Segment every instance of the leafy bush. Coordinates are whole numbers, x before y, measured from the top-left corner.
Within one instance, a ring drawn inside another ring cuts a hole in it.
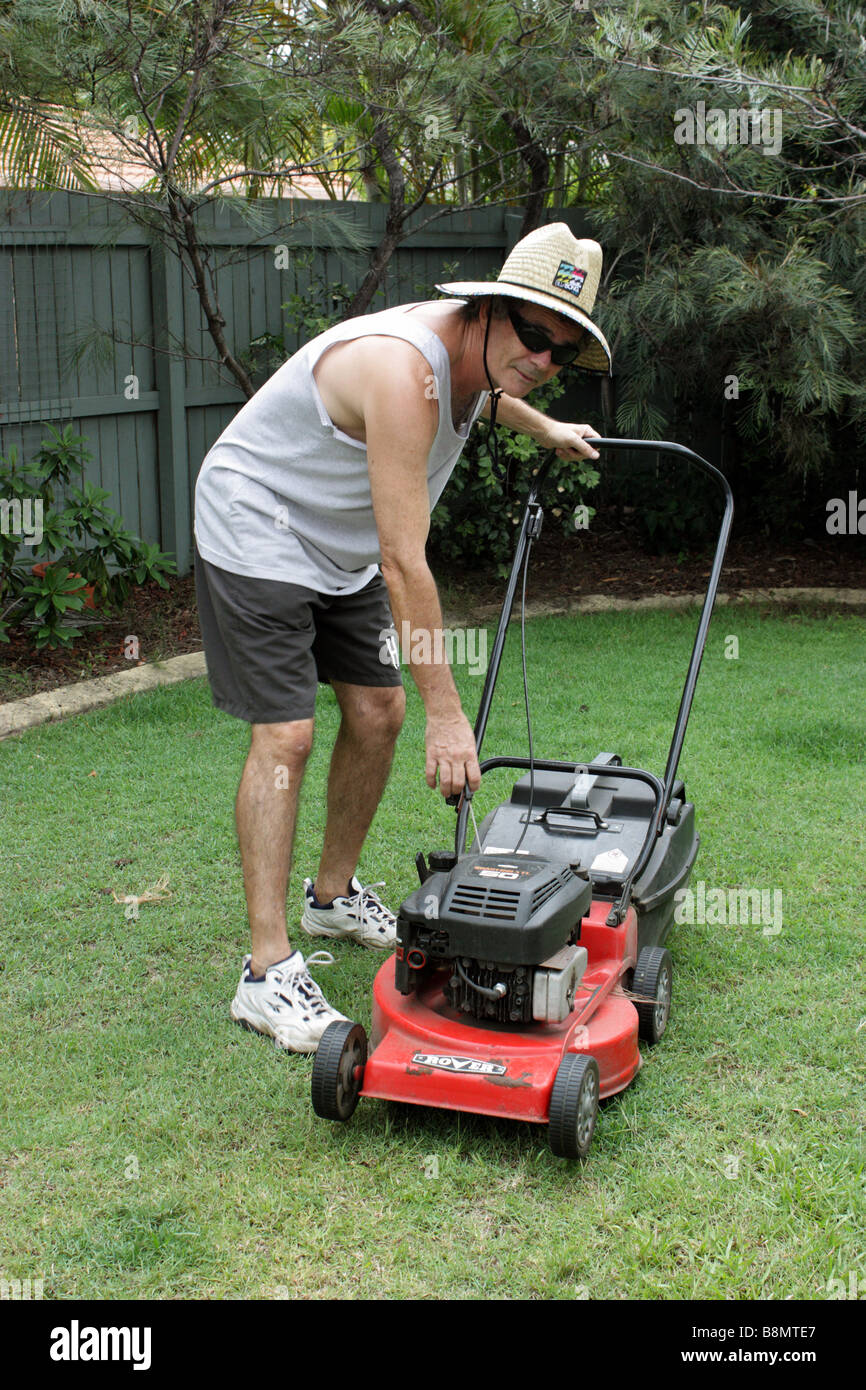
[[[472,568],[492,564],[498,577],[508,575],[516,534],[531,481],[548,452],[526,435],[516,434],[503,425],[496,425],[500,465],[506,471],[507,483],[494,472],[490,451],[489,426],[482,420],[474,426],[462,456],[432,516],[429,544],[431,557],[443,563]],[[574,529],[575,507],[584,504],[584,493],[598,483],[599,473],[587,460],[564,462],[554,458],[542,497],[547,517],[553,517],[566,533]],[[546,414],[551,403],[563,394],[564,385],[558,377],[532,393],[531,404]],[[586,519],[593,514],[593,508],[587,508]]]
[[[118,607],[134,586],[152,579],[167,589],[166,575],[177,571],[172,558],[125,529],[121,517],[105,505],[110,493],[84,478],[85,465],[92,459],[84,437],[74,435],[69,425],[61,433],[48,424],[49,434],[29,465],[20,464],[16,447],[0,458],[0,496],[3,516],[0,528],[0,641],[7,641],[14,628],[31,628],[35,648],[71,646],[82,631],[68,617],[82,610],[91,584],[95,608]],[[37,535],[34,519],[41,515],[41,533],[31,555],[44,561],[35,576],[31,562],[17,558],[23,540],[20,518],[28,517],[27,534]],[[55,489],[64,488],[66,505],[55,510]],[[70,483],[73,470],[80,470],[81,486]]]

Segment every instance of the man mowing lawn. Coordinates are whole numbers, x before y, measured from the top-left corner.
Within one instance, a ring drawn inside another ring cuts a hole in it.
[[[305,959],[287,938],[286,899],[300,786],[312,744],[317,681],[331,682],[342,716],[330,763],[325,839],[316,879],[307,879],[301,928],[310,938],[346,939],[387,951],[395,942],[395,916],[355,875],[362,846],[384,790],[405,706],[396,642],[382,640],[393,628],[433,634],[442,627],[441,603],[424,554],[430,514],[460,456],[472,424],[481,414],[528,434],[564,459],[599,456],[584,439],[596,433],[591,426],[554,421],[521,400],[570,364],[595,372],[609,371],[610,348],[591,318],[602,267],[602,248],[558,223],[535,231],[514,246],[496,281],[436,286],[457,300],[425,301],[351,319],[314,338],[291,357],[239,412],[204,459],[195,491],[196,587],[209,676],[215,706],[251,723],[251,742],[236,800],[236,819],[252,943],[231,1008],[232,1018],[294,1052],[314,1052],[327,1025],[344,1016],[329,1005],[307,967],[334,961],[326,950]],[[440,645],[428,643],[435,659],[410,663],[426,712],[426,780],[445,796],[481,784],[474,738]]]

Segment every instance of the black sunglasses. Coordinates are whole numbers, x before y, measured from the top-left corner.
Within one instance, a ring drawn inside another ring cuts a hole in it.
[[[582,350],[586,332],[579,343],[555,344],[543,330],[523,319],[515,309],[509,305],[508,314],[515,333],[523,346],[533,353],[541,353],[549,349],[552,363],[559,366],[572,364]]]

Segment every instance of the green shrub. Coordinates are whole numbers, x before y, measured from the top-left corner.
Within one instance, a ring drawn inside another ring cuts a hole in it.
[[[132,587],[152,579],[167,589],[166,575],[177,572],[173,559],[124,528],[122,518],[104,504],[111,494],[83,477],[87,462],[92,459],[84,437],[74,435],[69,425],[61,433],[48,424],[49,434],[29,465],[20,464],[16,447],[0,458],[0,496],[3,514],[0,529],[0,641],[7,641],[15,628],[30,628],[34,648],[71,646],[82,632],[68,617],[84,609],[86,591],[91,584],[96,608],[117,608],[126,598]],[[27,514],[31,534],[36,537],[35,516],[41,517],[40,536],[33,546],[31,559],[17,556],[24,540],[20,521]],[[55,509],[55,489],[65,489],[65,506]],[[32,559],[46,562],[42,573],[34,576]],[[70,483],[74,470],[80,471],[81,486]]]
[[[514,433],[504,425],[496,425],[500,465],[507,475],[505,480],[494,471],[490,450],[490,426],[482,420],[474,426],[462,456],[432,516],[429,543],[431,558],[441,563],[473,568],[494,566],[498,578],[507,575],[520,519],[533,477],[548,452],[526,435]],[[542,497],[547,518],[552,518],[565,532],[575,529],[575,507],[585,506],[584,493],[598,483],[599,471],[586,460],[567,462],[554,459]],[[544,412],[563,394],[564,385],[556,378],[532,393],[532,406]],[[593,515],[593,508],[587,508],[586,517]]]

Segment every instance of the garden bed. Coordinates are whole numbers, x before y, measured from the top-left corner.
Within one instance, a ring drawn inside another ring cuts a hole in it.
[[[24,697],[74,682],[129,669],[136,662],[163,660],[201,649],[193,575],[172,580],[167,590],[152,582],[132,592],[121,610],[102,621],[87,613],[79,622],[88,624],[72,649],[33,651],[21,632],[0,649],[0,702]],[[590,532],[568,537],[548,523],[533,552],[527,596],[536,604],[597,593],[633,600],[651,595],[693,593],[705,589],[712,556],[711,552],[677,556],[648,554],[628,532],[599,517]],[[722,579],[722,590],[798,587],[866,588],[866,546],[861,538],[837,538],[780,549],[763,539],[735,540],[729,548]],[[505,582],[487,569],[450,575],[434,564],[446,612],[450,620],[479,606],[501,601]],[[138,658],[124,656],[125,638],[138,637]]]

